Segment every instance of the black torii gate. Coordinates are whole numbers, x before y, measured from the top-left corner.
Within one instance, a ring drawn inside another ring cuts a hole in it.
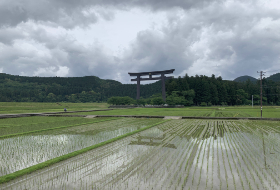
[[[173,78],[172,76],[166,77],[165,74],[170,74],[174,72],[176,70],[174,69],[170,69],[172,70],[156,71],[149,72],[131,73],[127,73],[131,76],[137,76],[137,78],[133,79],[130,80],[133,81],[137,81],[137,99],[141,98],[140,97],[140,81],[151,80],[161,80],[162,82],[162,97],[165,102],[166,98],[165,85],[165,80]],[[145,75],[149,75],[149,78],[141,78],[141,76],[147,76]],[[153,79],[152,75],[162,75],[159,77],[154,77]]]

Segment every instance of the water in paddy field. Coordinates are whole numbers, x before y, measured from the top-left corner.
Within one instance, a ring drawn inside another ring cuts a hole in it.
[[[38,164],[56,157],[64,155],[108,140],[113,138],[147,126],[147,125],[157,122],[159,120],[152,120],[146,121],[134,119],[115,120],[113,124],[108,122],[107,122],[82,126],[73,127],[65,129],[38,133],[31,135],[27,135],[3,139],[0,140],[0,177],[28,167]],[[110,123],[110,127],[106,126]],[[128,123],[125,126],[124,122]]]
[[[134,135],[96,149],[54,165],[46,169],[35,172],[0,186],[3,189],[200,189],[279,189],[279,158],[280,154],[279,139],[279,133],[277,125],[268,123],[259,126],[257,122],[231,121],[173,120]]]

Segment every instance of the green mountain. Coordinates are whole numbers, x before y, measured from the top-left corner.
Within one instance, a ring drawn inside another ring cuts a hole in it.
[[[95,76],[75,77],[35,77],[19,76],[0,73],[0,102],[83,102],[105,102],[111,97],[118,96],[122,97],[127,96],[136,99],[136,84],[123,84],[117,81],[101,79]],[[253,82],[254,78],[246,76],[240,77],[244,82],[227,81],[213,75],[210,77],[199,75],[189,77],[187,74],[185,76],[167,80],[166,83],[166,92],[169,99],[173,101],[180,100],[182,103],[188,101],[188,105],[246,105],[250,104],[251,95],[254,95],[255,100],[259,99],[260,89],[259,83]],[[278,87],[280,83],[268,79],[275,79],[276,75],[263,79],[263,105],[280,105],[280,92]],[[157,94],[161,95],[161,80],[151,84],[141,85],[141,97],[148,98]],[[250,78],[250,82],[246,80]]]
[[[256,82],[257,80],[257,79],[250,76],[244,75],[246,76],[242,76],[238,77],[232,81],[239,82],[245,82],[249,79],[251,82]],[[276,82],[279,82],[280,80],[280,73],[275,73],[277,74],[274,74],[266,78],[265,76],[264,79],[269,80]]]
[[[233,81],[238,82],[246,82],[248,79],[252,82],[256,82],[257,80],[257,79],[250,76],[244,75],[246,76],[241,76],[233,80]]]
[[[266,80],[271,80],[275,82],[276,82],[280,81],[280,73],[275,73],[277,74],[274,74],[266,78]]]
[[[63,101],[68,101],[75,102],[78,100],[82,102],[90,102],[88,101],[98,102],[107,101],[108,98],[114,96],[128,96],[132,98],[136,98],[136,91],[137,87],[136,84],[123,84],[117,81],[111,80],[105,80],[95,76],[75,77],[29,77],[25,76],[11,75],[3,73],[0,73],[0,101],[4,102],[9,101],[15,101],[19,102],[24,101],[46,102]],[[143,98],[149,97],[157,93],[161,93],[161,82],[157,80],[157,82],[145,85],[141,85],[140,91]]]

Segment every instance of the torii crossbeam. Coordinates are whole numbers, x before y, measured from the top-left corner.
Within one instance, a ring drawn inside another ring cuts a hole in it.
[[[166,98],[165,85],[165,80],[173,78],[172,76],[166,77],[165,74],[170,74],[174,72],[176,70],[174,69],[170,69],[172,70],[156,71],[147,72],[133,73],[127,73],[131,76],[135,76],[138,78],[132,79],[130,80],[133,81],[137,81],[137,99],[141,98],[140,97],[140,81],[151,80],[161,80],[162,82],[162,97],[165,102]],[[149,75],[149,78],[141,78],[141,76],[147,76],[145,75]],[[153,79],[152,75],[162,75],[159,77],[154,77]]]

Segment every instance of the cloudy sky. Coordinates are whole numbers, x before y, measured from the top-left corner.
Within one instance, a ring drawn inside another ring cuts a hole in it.
[[[63,77],[95,75],[103,79],[113,79],[125,83],[131,83],[128,72],[137,72],[175,69],[174,76],[195,75],[215,75],[230,80],[242,75],[248,75],[258,78],[257,71],[267,71],[266,76],[280,71],[280,0],[274,0],[122,0],[12,0],[0,0],[0,72],[17,75],[30,76],[59,76]]]

